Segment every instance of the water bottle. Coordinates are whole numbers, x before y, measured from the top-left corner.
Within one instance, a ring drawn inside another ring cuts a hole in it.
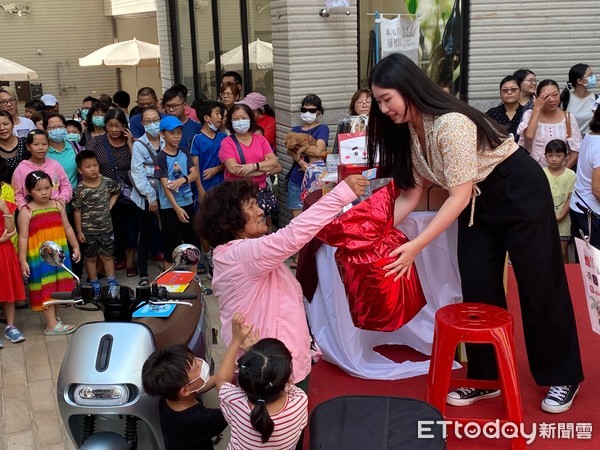
[[[176,191],[184,198],[192,198],[192,192],[191,187],[189,183],[185,183]],[[176,180],[180,178],[184,177],[183,172],[180,165],[177,160],[173,165],[173,175]]]

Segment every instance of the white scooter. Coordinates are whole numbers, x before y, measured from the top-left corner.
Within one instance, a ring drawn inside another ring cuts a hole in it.
[[[212,345],[216,335],[210,324],[200,281],[196,276],[184,293],[170,293],[155,283],[165,273],[184,267],[196,265],[200,258],[200,251],[192,245],[182,244],[173,251],[173,267],[159,275],[149,287],[136,287],[136,292],[125,286],[102,286],[99,297],[94,297],[91,286],[81,286],[80,280],[64,265],[65,256],[60,246],[52,242],[43,242],[39,253],[45,262],[65,269],[76,279],[77,287],[71,292],[54,293],[47,304],[70,304],[81,310],[102,310],[105,321],[82,324],[72,336],[62,363],[57,384],[57,396],[60,415],[71,439],[77,448],[89,450],[126,449],[153,450],[165,450],[158,414],[158,399],[145,394],[141,383],[141,373],[144,362],[155,349],[175,344],[185,344],[198,356],[214,365],[212,358]],[[148,304],[157,307],[168,304],[178,305],[168,318],[132,318],[133,312]],[[195,300],[189,303],[176,300]]]

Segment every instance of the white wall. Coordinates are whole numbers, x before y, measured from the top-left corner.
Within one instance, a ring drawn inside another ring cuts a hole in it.
[[[119,42],[133,39],[134,37],[139,40],[155,44],[159,43],[158,37],[156,16],[154,14],[144,17],[129,17],[125,18],[119,17],[115,18],[115,24],[116,38]],[[119,69],[121,84],[121,89],[127,91],[131,95],[133,108],[137,91],[142,87],[148,86],[154,88],[159,98],[162,91],[160,65],[147,67],[143,66],[137,67],[124,67]]]
[[[87,95],[106,93],[114,93],[117,89],[117,74],[115,68],[97,67],[79,67],[78,59],[107,44],[113,43],[111,18],[105,17],[103,3],[98,1],[87,2],[83,8],[81,0],[39,0],[27,2],[31,8],[31,16],[12,16],[0,11],[0,32],[1,56],[13,60],[34,70],[38,73],[39,78],[31,82],[42,84],[44,93],[54,94],[59,100],[62,112],[69,115],[81,104],[81,100]],[[22,102],[19,110],[22,114],[24,110]]]
[[[111,16],[146,13],[156,11],[156,0],[104,0],[105,6],[105,16]]]

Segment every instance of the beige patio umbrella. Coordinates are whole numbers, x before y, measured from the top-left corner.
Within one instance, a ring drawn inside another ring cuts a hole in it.
[[[248,45],[249,58],[250,67],[258,70],[271,69],[273,66],[273,44],[257,39]],[[243,70],[243,59],[242,46],[239,46],[221,55],[221,63],[224,68],[228,70]],[[206,71],[215,71],[215,60],[213,59],[205,65]]]
[[[19,81],[36,79],[39,77],[35,71],[8,59],[0,57],[0,81]]]
[[[137,66],[158,66],[160,57],[160,46],[135,39],[104,46],[84,57],[79,59],[79,66],[97,66],[101,65],[112,66],[136,66],[136,87],[138,83]]]

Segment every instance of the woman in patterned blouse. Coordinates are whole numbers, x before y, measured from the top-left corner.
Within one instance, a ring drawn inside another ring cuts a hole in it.
[[[373,95],[368,132],[368,159],[372,164],[378,151],[382,176],[390,175],[402,190],[396,201],[394,219],[397,225],[416,207],[424,187],[436,184],[448,190],[449,196],[428,226],[414,239],[390,253],[398,259],[383,268],[396,278],[404,275],[420,251],[458,219],[458,258],[464,302],[481,302],[507,308],[503,282],[503,270],[506,252],[509,252],[518,285],[526,344],[532,373],[538,385],[552,386],[542,404],[542,410],[554,413],[563,412],[570,408],[583,378],[575,320],[563,263],[558,231],[549,184],[540,166],[503,131],[484,114],[441,90],[406,55],[394,54],[385,58],[373,69],[370,82]],[[492,346],[468,345],[468,379],[497,379],[497,368]],[[481,399],[500,395],[500,390],[460,388],[447,394],[447,403],[457,406],[465,406]]]

